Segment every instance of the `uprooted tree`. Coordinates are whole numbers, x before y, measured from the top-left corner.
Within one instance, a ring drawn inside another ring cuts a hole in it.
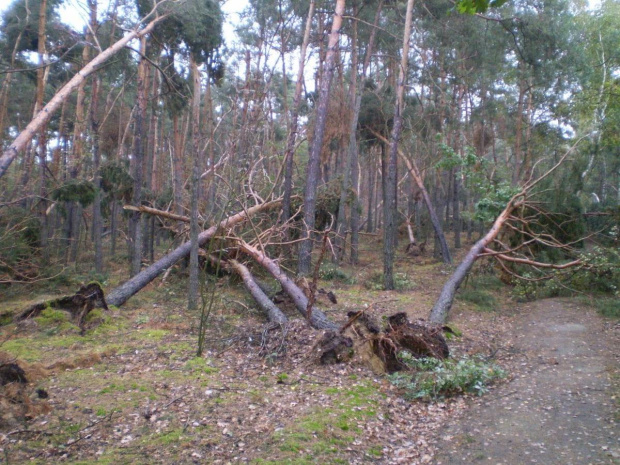
[[[448,318],[456,293],[472,268],[476,260],[485,256],[492,257],[497,260],[503,270],[513,274],[505,264],[510,263],[518,263],[544,269],[564,269],[584,264],[580,259],[569,260],[560,264],[541,262],[532,258],[532,251],[536,245],[572,252],[571,244],[565,243],[558,239],[540,219],[550,218],[550,214],[542,209],[536,198],[540,193],[535,188],[562,165],[582,139],[579,139],[551,168],[537,178],[527,182],[508,199],[506,205],[496,218],[487,233],[471,248],[445,284],[430,313],[429,319],[432,323],[443,324]],[[512,233],[505,236],[513,243],[505,243],[498,236],[507,229]]]

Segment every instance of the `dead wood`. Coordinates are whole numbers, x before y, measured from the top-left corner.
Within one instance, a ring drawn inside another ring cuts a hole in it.
[[[28,383],[25,372],[17,363],[7,363],[3,364],[0,364],[0,386],[4,386],[11,383],[19,383],[24,384]]]
[[[140,206],[138,207],[130,205],[124,205],[123,208],[125,210],[138,212],[166,218],[171,220],[184,222],[189,223],[191,218],[185,216],[179,215],[149,207],[145,206]]]
[[[282,288],[292,299],[297,309],[303,317],[309,319],[310,325],[316,329],[325,329],[333,331],[338,331],[338,326],[330,320],[320,309],[313,307],[310,316],[306,310],[308,307],[308,299],[302,290],[284,273],[276,262],[272,260],[259,250],[238,238],[240,250],[249,255],[262,266],[281,284]]]
[[[326,365],[335,364],[345,362],[350,360],[354,354],[353,345],[353,341],[350,337],[344,336],[338,332],[332,331],[327,331],[323,336],[319,342],[319,346],[322,350],[320,358],[321,364]]]
[[[151,265],[121,285],[109,292],[107,301],[111,305],[119,306],[123,304],[163,272],[181,259],[189,255],[191,247],[191,242],[189,241],[180,246]],[[229,217],[199,234],[198,239],[200,247],[215,236],[218,231],[232,227],[246,220],[251,216],[262,211],[272,208],[281,204],[281,200],[269,201],[247,209]]]
[[[98,283],[91,283],[81,287],[75,294],[46,301],[33,305],[24,310],[16,317],[16,321],[21,321],[39,316],[44,309],[50,308],[68,311],[76,325],[84,331],[84,321],[89,312],[96,307],[100,307],[108,310],[103,290]]]
[[[266,313],[270,322],[282,325],[286,324],[288,319],[276,305],[269,298],[261,288],[247,267],[236,260],[232,259],[227,262],[233,270],[242,278],[245,286],[261,309]]]
[[[350,360],[353,356],[354,352],[358,352],[366,364],[370,365],[373,370],[383,373],[392,373],[407,368],[399,357],[399,352],[406,351],[416,358],[431,357],[445,360],[449,355],[449,349],[442,333],[443,327],[420,321],[412,323],[404,312],[394,314],[388,318],[387,326],[383,331],[375,319],[364,311],[348,312],[349,320],[338,332],[327,332],[318,344],[321,350],[320,360],[321,364],[331,364],[344,362]]]

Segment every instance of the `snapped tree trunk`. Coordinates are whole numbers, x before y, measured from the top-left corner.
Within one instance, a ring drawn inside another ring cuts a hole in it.
[[[143,288],[165,270],[190,253],[191,243],[188,241],[140,272],[108,294],[107,302],[111,305],[120,306]],[[265,210],[272,208],[281,204],[281,200],[272,201],[260,204],[238,213],[224,220],[199,234],[198,239],[199,245],[203,245],[216,234],[219,229],[229,228],[244,221],[250,216]]]

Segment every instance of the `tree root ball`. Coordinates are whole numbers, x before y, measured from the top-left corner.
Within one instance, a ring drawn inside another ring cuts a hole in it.
[[[411,323],[404,312],[396,313],[388,318],[386,327],[382,330],[378,323],[369,315],[363,311],[348,313],[349,320],[339,332],[329,331],[325,333],[319,344],[321,349],[320,364],[333,364],[346,362],[352,359],[356,350],[374,371],[391,373],[402,370],[406,367],[397,355],[402,351],[407,351],[417,358],[428,357],[443,359],[449,357],[449,348],[443,335],[443,327],[427,323],[421,320]]]

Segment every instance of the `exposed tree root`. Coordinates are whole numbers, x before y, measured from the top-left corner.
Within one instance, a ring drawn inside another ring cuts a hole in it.
[[[84,321],[89,312],[96,307],[101,307],[108,310],[103,291],[101,287],[98,283],[91,283],[81,287],[74,295],[66,296],[32,305],[23,311],[16,317],[16,321],[21,321],[39,316],[44,309],[49,308],[64,310],[69,312],[75,324],[84,331]]]

